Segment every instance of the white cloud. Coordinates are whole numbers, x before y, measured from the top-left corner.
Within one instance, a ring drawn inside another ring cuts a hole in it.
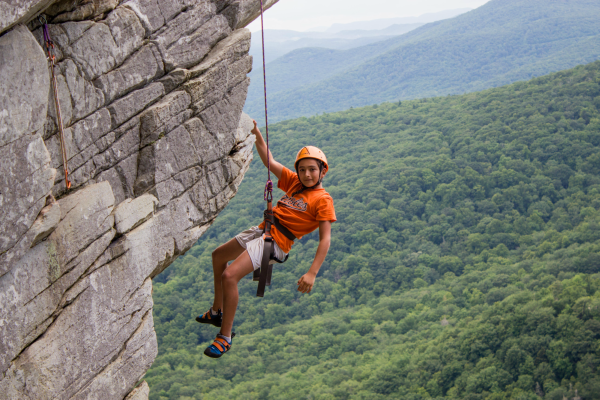
[[[364,0],[281,0],[265,13],[265,29],[288,29],[301,31],[318,27],[329,26],[335,23],[345,23],[385,18],[406,17],[418,16],[423,14],[461,8],[477,8],[490,0],[422,0],[418,1],[410,0],[369,0],[367,8]],[[248,27],[254,32],[260,29],[260,17]]]

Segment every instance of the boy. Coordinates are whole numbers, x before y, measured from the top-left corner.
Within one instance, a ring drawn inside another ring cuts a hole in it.
[[[298,153],[295,164],[296,174],[275,161],[254,121],[254,127],[252,131],[256,138],[256,148],[265,167],[270,157],[271,170],[278,179],[278,187],[286,192],[285,196],[279,200],[273,210],[274,215],[283,228],[279,229],[274,224],[271,229],[274,242],[274,255],[277,260],[285,260],[292,246],[294,237],[300,238],[319,227],[319,243],[314,260],[308,272],[298,280],[298,292],[309,293],[312,289],[316,276],[328,252],[331,238],[331,223],[336,221],[332,197],[322,188],[322,181],[328,170],[328,163],[322,151],[312,146],[305,147]],[[258,227],[254,227],[241,233],[216,249],[212,254],[214,277],[214,302],[209,311],[195,319],[199,322],[222,327],[214,342],[203,352],[209,357],[218,358],[230,349],[233,336],[232,328],[239,297],[237,284],[242,278],[260,267],[264,243],[262,235],[263,223]],[[228,266],[228,261],[234,261]]]

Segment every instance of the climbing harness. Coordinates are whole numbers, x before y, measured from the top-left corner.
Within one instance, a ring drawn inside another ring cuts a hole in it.
[[[255,270],[253,276],[253,281],[259,281],[257,292],[257,297],[264,297],[265,286],[270,286],[271,282],[272,268],[272,264],[270,261],[272,260],[278,263],[284,263],[288,258],[289,254],[282,260],[278,259],[274,254],[274,241],[270,233],[271,226],[275,226],[280,233],[293,242],[298,238],[283,225],[281,223],[277,217],[273,215],[272,209],[269,209],[272,203],[268,203],[268,208],[264,213],[265,227],[263,231],[263,241],[264,239],[263,255],[260,268]]]
[[[42,26],[45,45],[48,55],[48,59],[50,63],[50,68],[52,77],[52,81],[58,127],[65,178],[65,184],[67,189],[71,189],[71,183],[68,177],[69,176],[67,161],[67,155],[64,136],[64,131],[60,106],[58,91],[58,87],[54,68],[55,66],[54,44],[50,37],[46,18],[42,14],[38,19]]]
[[[267,203],[267,208],[264,212],[264,221],[265,225],[263,233],[264,246],[262,259],[260,268],[255,270],[253,276],[253,281],[258,281],[257,297],[264,297],[265,287],[271,285],[272,267],[271,260],[281,263],[286,262],[287,256],[283,261],[274,257],[274,247],[275,243],[271,234],[271,227],[274,226],[289,239],[293,241],[296,237],[286,228],[280,222],[273,214],[272,199],[273,182],[271,180],[269,143],[268,110],[267,105],[266,70],[264,35],[264,15],[263,0],[261,0],[261,22],[262,44],[263,68],[264,97],[265,105],[266,140],[267,148],[267,165],[268,173],[264,193],[264,199]]]

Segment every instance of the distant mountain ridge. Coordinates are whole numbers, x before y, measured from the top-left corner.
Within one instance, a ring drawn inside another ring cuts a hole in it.
[[[375,30],[384,29],[381,27],[386,27],[398,24],[424,24],[454,17],[472,10],[472,8],[461,8],[459,9],[443,10],[443,11],[432,13],[428,13],[414,17],[407,17],[389,18],[366,21],[360,21],[349,23],[337,23],[326,29],[323,31],[328,33],[335,32],[340,32],[350,30]]]
[[[271,62],[295,50],[310,47],[343,50],[359,47],[388,39],[401,35],[424,25],[424,23],[416,23],[412,24],[395,24],[379,30],[346,30],[332,33],[324,32],[302,32],[287,30],[265,30],[265,54],[267,63]],[[255,66],[262,69],[260,64],[262,61],[262,36],[259,32],[252,35],[252,44],[250,53],[255,59]]]
[[[324,80],[345,69],[350,65],[357,65],[386,52],[397,45],[394,39],[373,42],[361,47],[361,52],[353,49],[338,50],[315,47],[295,50],[272,62],[267,65],[267,87],[270,95]],[[251,83],[246,102],[246,108],[256,102],[263,104],[263,92],[262,87],[263,81],[261,64],[250,73]]]
[[[344,24],[336,24],[320,30],[299,31],[276,29],[265,29],[265,35],[266,61],[270,62],[296,49],[308,47],[317,47],[344,50],[388,39],[394,36],[398,36],[431,22],[454,17],[472,9],[445,10],[437,13],[430,13],[415,17],[378,19],[367,21],[360,21]],[[253,33],[250,54],[262,61],[262,35],[258,31]]]
[[[269,92],[270,120],[275,121],[389,101],[465,93],[503,85],[594,61],[600,58],[600,2],[588,0],[577,0],[566,2],[559,0],[493,0],[479,8],[455,18],[428,24],[396,38],[343,52],[324,52],[313,49],[302,49],[291,53],[267,66],[267,78],[277,82],[278,76],[287,77],[288,85],[275,83]],[[260,104],[251,90],[244,111],[258,117],[262,111]]]

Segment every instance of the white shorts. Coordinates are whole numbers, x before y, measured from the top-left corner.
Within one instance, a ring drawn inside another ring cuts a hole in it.
[[[241,246],[246,249],[251,259],[254,269],[255,270],[260,268],[262,260],[264,245],[264,241],[262,237],[263,231],[256,226],[246,230],[235,236],[236,239]],[[284,253],[277,244],[274,242],[274,256],[280,260],[285,260],[287,253]],[[277,261],[271,260],[270,265]]]

